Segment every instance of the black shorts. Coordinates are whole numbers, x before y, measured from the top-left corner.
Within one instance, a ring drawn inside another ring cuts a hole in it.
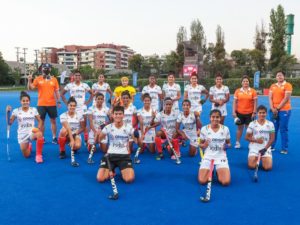
[[[132,161],[130,157],[130,155],[126,154],[110,154],[109,158],[112,169],[113,170],[117,167],[121,170],[128,168],[133,168],[132,165]],[[106,157],[103,156],[100,162],[100,168],[104,168],[108,169],[107,161]]]
[[[40,116],[42,120],[46,120],[45,119],[47,113],[51,119],[55,119],[57,116],[57,107],[55,106],[38,106],[37,109]]]
[[[240,120],[241,121],[241,125],[249,125],[252,120],[252,113],[250,114],[241,114],[237,112],[236,111],[237,116]]]

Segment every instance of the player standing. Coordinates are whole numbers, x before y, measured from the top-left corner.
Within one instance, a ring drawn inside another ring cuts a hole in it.
[[[216,77],[215,78],[215,86],[210,87],[209,94],[209,98],[212,103],[212,110],[215,109],[216,109],[220,110],[222,114],[221,123],[222,124],[224,124],[225,117],[227,116],[227,109],[226,104],[229,100],[230,98],[230,94],[228,86],[223,85],[223,78],[221,73],[217,73]]]
[[[175,73],[172,71],[168,72],[167,83],[163,85],[162,92],[163,90],[163,99],[167,98],[171,98],[171,99],[173,102],[172,110],[176,113],[178,114],[179,112],[179,105],[178,101],[180,100],[181,96],[181,89],[179,85],[175,83]]]
[[[202,111],[202,106],[206,101],[209,95],[208,96],[208,92],[206,89],[203,85],[198,84],[198,77],[196,73],[192,73],[190,79],[190,84],[185,86],[184,93],[184,99],[189,99],[191,102],[191,111],[194,112],[198,112],[200,115]],[[205,99],[201,99],[201,95],[203,94],[205,95]]]
[[[160,102],[162,98],[162,92],[161,87],[156,84],[156,79],[154,75],[152,73],[149,77],[149,85],[144,86],[142,90],[142,94],[148,93],[150,95],[151,99],[151,106],[154,110],[159,111],[160,107]]]
[[[97,92],[98,93],[102,93],[104,97],[104,106],[108,105],[107,104],[106,99],[106,93],[109,93],[110,97],[110,101],[108,102],[111,102],[111,99],[113,94],[110,88],[110,86],[109,84],[105,82],[105,78],[104,74],[99,74],[98,78],[98,82],[93,84],[92,86],[93,96],[95,96]],[[94,97],[93,104],[94,106],[96,103],[96,97]]]

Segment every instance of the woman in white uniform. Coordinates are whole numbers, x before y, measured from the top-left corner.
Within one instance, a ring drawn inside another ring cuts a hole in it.
[[[67,103],[68,109],[68,111],[60,115],[60,121],[62,125],[62,127],[59,133],[59,147],[60,153],[59,157],[62,159],[66,158],[65,147],[66,143],[70,143],[71,150],[76,151],[80,149],[81,145],[81,138],[80,134],[84,131],[85,126],[84,125],[84,119],[82,115],[82,114],[77,113],[76,110],[77,103],[74,97],[70,97]]]
[[[246,136],[246,140],[250,142],[249,144],[248,165],[249,169],[254,169],[257,163],[259,155],[261,156],[262,166],[264,170],[272,170],[272,152],[270,147],[275,139],[275,131],[274,124],[270,121],[266,120],[267,110],[266,106],[260,105],[257,109],[257,113],[258,119],[251,122],[248,126]]]
[[[42,122],[38,113],[37,109],[33,107],[30,107],[30,96],[26,92],[22,91],[20,95],[20,99],[21,107],[14,109],[11,116],[9,122],[10,126],[16,118],[18,122],[18,142],[20,146],[21,151],[24,157],[27,158],[31,155],[32,145],[30,141],[32,140],[36,140],[36,155],[35,159],[36,163],[43,163],[42,151],[44,142],[44,138],[41,131]],[[39,121],[38,122],[38,128],[34,128],[35,120]],[[8,105],[5,111],[11,111],[12,107]]]
[[[221,119],[221,112],[217,109],[215,109],[210,112],[210,124],[202,127],[200,135],[201,142],[199,146],[205,150],[204,156],[202,160],[198,175],[198,179],[201,184],[207,183],[209,178],[210,166],[212,160],[214,160],[214,165],[216,168],[218,180],[222,185],[226,186],[230,184],[230,172],[229,168],[228,161],[225,149],[226,149],[226,144],[229,148],[231,146],[230,137],[230,133],[228,128],[220,123]]]

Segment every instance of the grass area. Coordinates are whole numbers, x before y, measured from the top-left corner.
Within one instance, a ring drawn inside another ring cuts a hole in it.
[[[19,91],[26,90],[28,89],[24,86],[0,86],[0,92],[15,91]]]

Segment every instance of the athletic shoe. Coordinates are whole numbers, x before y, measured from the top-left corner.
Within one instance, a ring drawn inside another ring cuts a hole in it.
[[[275,151],[277,149],[273,148],[270,148],[271,151]]]
[[[55,136],[52,140],[53,145],[54,144],[58,144],[58,141],[56,137]]]
[[[235,147],[236,149],[240,149],[241,147],[240,142],[236,142]]]
[[[280,153],[283,154],[288,154],[288,150],[281,150]]]
[[[164,158],[164,157],[163,153],[161,153],[156,156],[156,160],[160,160]]]
[[[36,155],[35,159],[36,163],[43,163],[43,159],[42,155]]]
[[[60,159],[65,159],[66,157],[66,152],[64,151],[60,151],[59,156]]]

